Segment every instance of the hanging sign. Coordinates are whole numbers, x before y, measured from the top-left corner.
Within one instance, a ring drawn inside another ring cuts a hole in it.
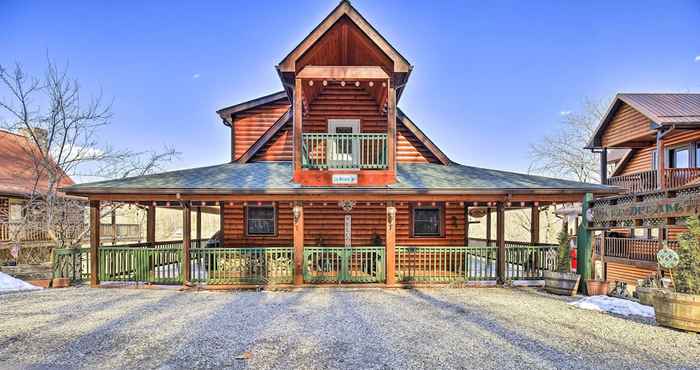
[[[332,184],[337,185],[356,185],[358,182],[358,175],[356,174],[333,174],[332,177]]]
[[[598,223],[612,221],[623,221],[641,219],[662,218],[681,217],[699,214],[700,206],[700,194],[690,194],[688,195],[683,195],[673,198],[647,200],[639,202],[633,202],[615,205],[596,205],[591,208],[592,212],[591,222]]]

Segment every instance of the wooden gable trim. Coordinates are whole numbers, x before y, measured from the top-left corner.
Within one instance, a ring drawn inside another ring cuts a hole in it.
[[[246,163],[250,161],[277,133],[285,124],[291,121],[292,117],[292,111],[291,106],[259,139],[237,160],[241,163]]]
[[[297,78],[306,79],[313,79],[320,80],[324,79],[333,80],[387,80],[389,77],[380,66],[306,66],[297,74]]]
[[[653,122],[658,122],[658,117],[652,115],[646,110],[636,104],[631,102],[623,97],[622,94],[617,94],[608,108],[597,128],[595,130],[592,138],[585,148],[588,149],[597,149],[602,148],[602,138],[604,133],[620,108],[621,108],[623,104],[626,104]],[[648,143],[638,144],[645,147]]]
[[[347,0],[343,0],[320,24],[315,27],[307,37],[303,40],[281,61],[277,67],[279,72],[296,72],[296,61],[322,37],[324,33],[330,29],[342,16],[346,16],[380,49],[394,62],[394,73],[408,73],[412,68],[408,61],[368,22],[362,16]]]
[[[397,117],[402,123],[421,143],[425,145],[428,149],[443,165],[447,165],[451,162],[449,158],[419,129],[416,124],[411,121],[401,110],[397,108]]]
[[[271,103],[279,100],[286,99],[288,100],[287,95],[285,91],[280,91],[254,99],[217,110],[216,113],[224,120],[231,124],[232,116],[238,113]]]

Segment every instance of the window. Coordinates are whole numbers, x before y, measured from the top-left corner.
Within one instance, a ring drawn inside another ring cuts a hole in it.
[[[255,235],[264,236],[275,235],[276,231],[276,214],[274,206],[246,206],[246,230],[248,235]]]
[[[441,207],[413,207],[413,236],[442,236],[442,211]]]
[[[700,167],[700,141],[699,143],[695,143],[695,167]]]
[[[688,168],[690,163],[689,152],[688,147],[679,147],[677,148],[669,149],[669,168]]]

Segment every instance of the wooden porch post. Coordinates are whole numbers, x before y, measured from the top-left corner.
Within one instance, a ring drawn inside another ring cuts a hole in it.
[[[392,174],[392,175],[396,173],[396,137],[397,133],[396,128],[396,117],[397,113],[396,108],[396,90],[392,83],[391,78],[387,82],[388,89],[387,106],[387,163],[389,170]]]
[[[296,77],[295,82],[295,87],[293,97],[293,148],[294,152],[293,159],[293,179],[298,182],[300,179],[302,168],[302,116],[303,104],[302,97],[303,93],[302,80]]]
[[[220,219],[219,242],[219,247],[222,248],[224,247],[224,224],[225,216],[224,218],[225,212],[224,213],[225,207],[225,203],[222,201],[219,202],[220,212]]]
[[[540,211],[538,206],[531,206],[531,225],[530,229],[531,233],[531,244],[536,244],[540,243]]]
[[[396,209],[393,202],[387,202],[386,240],[385,252],[386,268],[386,285],[393,285],[396,283],[395,264],[396,238]]]
[[[92,200],[89,202],[90,208],[90,265],[91,269],[90,282],[90,287],[98,287],[100,282],[99,279],[99,255],[98,257],[100,241],[100,224],[101,220],[100,213],[100,201]]]
[[[294,273],[294,285],[302,285],[303,283],[304,237],[304,225],[303,202],[299,201],[294,203],[293,212],[293,234],[294,256],[294,262],[295,266]]]
[[[506,256],[505,233],[505,209],[503,203],[499,202],[497,205],[497,221],[496,219],[497,227],[497,234],[496,238],[497,242],[497,279],[499,284],[505,283],[506,277]]]
[[[657,180],[659,189],[666,189],[665,172],[666,162],[664,137],[662,137],[660,131],[657,135]]]
[[[151,244],[155,242],[155,231],[156,209],[155,205],[149,205],[147,210],[146,241],[147,243]]]
[[[189,284],[191,280],[191,258],[190,254],[191,246],[191,206],[188,202],[184,202],[182,207],[183,215],[183,230],[182,234],[183,238],[183,276],[185,285]]]
[[[607,172],[607,167],[608,169],[607,162],[607,148],[603,148],[600,154],[600,180],[603,185],[607,184],[608,175]]]
[[[486,238],[485,236],[487,246],[490,246],[491,242],[491,226],[492,222],[491,218],[491,208],[487,206],[486,211]]]
[[[201,237],[202,225],[202,217],[201,206],[198,206],[196,210],[196,224],[197,222],[196,231],[196,239],[197,241],[201,240],[202,236]]]
[[[111,227],[112,245],[115,245],[117,241],[117,235],[116,214],[116,209],[115,211],[112,207],[111,216]],[[114,204],[111,206],[114,207]]]
[[[469,230],[470,226],[469,217],[469,207],[468,207],[465,202],[464,209],[464,245],[467,246],[469,245]]]

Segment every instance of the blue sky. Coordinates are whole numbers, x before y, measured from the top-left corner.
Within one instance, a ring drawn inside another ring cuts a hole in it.
[[[466,164],[525,172],[529,166],[528,145],[558,126],[562,112],[577,110],[585,98],[607,100],[619,91],[700,92],[700,1],[428,1],[422,2],[353,0],[354,5],[415,67],[399,105],[453,160]],[[113,102],[113,124],[102,132],[113,146],[141,150],[172,145],[183,154],[172,169],[223,163],[229,159],[229,132],[214,112],[219,108],[282,89],[274,67],[337,4],[337,0],[306,0],[271,2],[216,1],[198,2],[76,1],[72,2],[0,0],[0,64],[22,63],[30,73],[42,73],[47,53],[58,63],[69,62],[71,74],[80,81],[85,93],[102,93]]]

